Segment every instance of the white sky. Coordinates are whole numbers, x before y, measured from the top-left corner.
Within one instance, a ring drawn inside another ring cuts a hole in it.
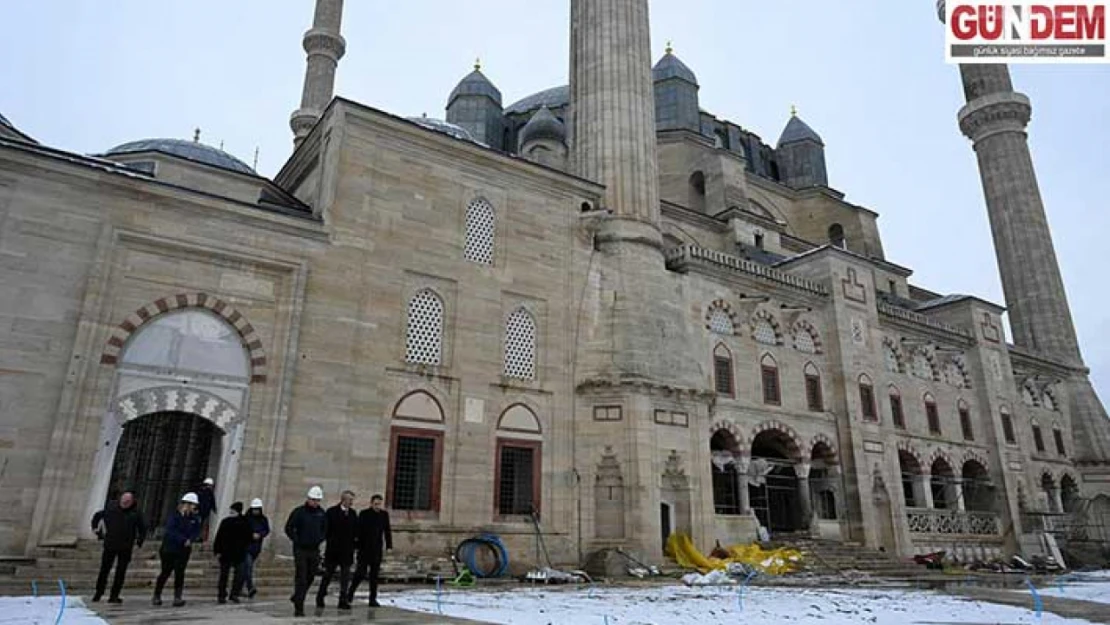
[[[944,293],[968,293],[1003,302],[973,150],[956,126],[956,113],[963,102],[957,69],[943,63],[943,32],[931,0],[773,0],[653,0],[653,49],[657,58],[670,38],[678,55],[700,77],[702,107],[754,131],[773,145],[793,105],[826,142],[831,186],[846,193],[848,200],[878,211],[887,259],[915,269],[914,283]],[[312,20],[311,0],[158,1],[140,0],[56,0],[5,5],[5,34],[0,40],[0,111],[26,132],[47,144],[83,153],[100,152],[125,141],[149,137],[191,138],[194,127],[202,128],[202,139],[251,162],[258,147],[260,173],[274,175],[291,150],[288,116],[298,105],[305,64],[300,39]],[[394,114],[442,116],[447,94],[478,58],[509,103],[538,90],[567,82],[569,0],[424,0],[347,0],[343,30],[349,49],[340,66],[336,93]],[[1110,303],[1100,253],[1110,231],[1110,157],[1103,148],[1110,139],[1110,66],[1014,66],[1015,85],[1034,100],[1030,141],[1084,355],[1104,398],[1110,398]]]

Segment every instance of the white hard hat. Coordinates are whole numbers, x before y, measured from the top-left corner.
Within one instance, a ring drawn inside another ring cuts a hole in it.
[[[181,502],[186,503],[190,503],[195,505],[199,505],[199,500],[198,496],[194,493],[190,492],[191,493],[187,493],[182,497]]]
[[[318,486],[314,486],[309,489],[307,497],[313,500],[322,500],[324,496],[322,488]]]
[[[214,480],[210,477],[205,479],[203,483],[210,486],[214,485]]]
[[[255,509],[263,509],[263,504],[262,499],[256,498],[251,501],[250,508]]]

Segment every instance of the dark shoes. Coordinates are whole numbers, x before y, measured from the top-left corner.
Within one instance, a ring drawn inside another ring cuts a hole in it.
[[[102,595],[101,593],[97,593],[96,595],[95,593],[91,600],[93,602],[98,602],[102,599]]]
[[[238,604],[240,601],[239,597],[235,596],[229,596],[228,599],[231,603]]]
[[[251,589],[250,589],[247,595],[248,599],[253,599],[257,594],[257,589],[253,588]]]
[[[162,599],[158,596],[154,596],[151,602],[153,606],[159,606],[163,605]]]
[[[227,603],[227,599],[225,598],[218,598],[217,603],[221,605],[225,604]]]
[[[350,603],[346,602],[340,602],[337,606],[339,610],[348,611],[352,610]]]
[[[295,608],[294,615],[296,617],[304,617],[305,615],[303,604],[295,604]]]
[[[186,605],[186,602],[182,599],[178,598],[173,601],[173,607],[182,607]]]
[[[319,608],[324,608],[325,606],[325,600],[324,596],[318,595],[317,594],[316,601],[316,607]]]
[[[107,602],[107,603],[112,604],[122,604],[123,602],[122,598],[121,598],[117,596],[113,597],[110,597]]]
[[[370,607],[381,607],[380,603],[376,600],[372,600],[368,603]]]

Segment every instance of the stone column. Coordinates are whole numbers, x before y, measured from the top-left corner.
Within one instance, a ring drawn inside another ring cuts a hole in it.
[[[926,509],[934,509],[934,504],[931,486],[931,475],[926,473],[920,474],[920,483],[922,494],[922,500]]]
[[[736,460],[734,466],[739,478],[739,506],[741,515],[750,515],[751,513],[749,484],[748,480],[750,465],[750,459],[746,457],[741,457]]]
[[[344,0],[317,0],[312,28],[305,33],[303,43],[307,56],[307,64],[301,104],[300,108],[293,113],[290,122],[294,135],[294,143],[298,146],[319,119],[332,98],[336,71],[339,60],[344,56],[346,44],[340,33]]]
[[[1061,493],[1061,489],[1058,485],[1054,485],[1051,490],[1050,495],[1050,504],[1052,508],[1051,512],[1060,513],[1064,512],[1064,510]]]
[[[797,478],[798,492],[802,522],[802,529],[809,529],[812,525],[813,513],[809,479],[811,464],[806,460],[795,465],[795,471]]]
[[[957,477],[958,478],[953,478],[951,485],[951,492],[956,504],[956,509],[961,512],[966,511],[966,504],[964,500],[962,481],[962,479]]]
[[[617,216],[658,225],[659,207],[654,98],[651,61],[648,0],[572,0],[570,63],[572,167],[577,175],[606,185],[605,206]]]

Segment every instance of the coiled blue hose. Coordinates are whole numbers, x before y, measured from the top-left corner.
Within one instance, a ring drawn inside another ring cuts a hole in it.
[[[466,539],[459,544],[456,550],[456,556],[468,569],[474,575],[479,578],[495,578],[504,576],[509,566],[509,554],[507,549],[500,537],[494,534],[483,534],[477,537]],[[491,570],[482,570],[476,560],[477,550],[482,547],[486,547],[491,549],[497,562],[496,566]]]

